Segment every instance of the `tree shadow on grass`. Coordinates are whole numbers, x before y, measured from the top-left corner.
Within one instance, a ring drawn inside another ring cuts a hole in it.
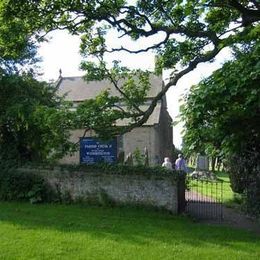
[[[0,223],[9,223],[20,226],[22,229],[33,230],[47,229],[67,233],[66,232],[88,234],[101,240],[126,241],[135,245],[145,245],[158,242],[170,245],[182,244],[194,247],[226,247],[248,253],[254,253],[257,246],[260,250],[260,237],[248,232],[219,226],[213,226],[195,223],[192,220],[182,216],[175,216],[165,213],[150,210],[124,207],[114,208],[98,207],[78,205],[33,205],[22,203],[0,203]]]

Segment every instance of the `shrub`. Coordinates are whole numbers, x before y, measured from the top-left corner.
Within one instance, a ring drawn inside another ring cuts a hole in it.
[[[255,151],[250,153],[237,154],[230,158],[228,162],[228,169],[230,174],[231,186],[234,191],[243,195],[244,200],[245,208],[249,214],[256,215],[260,215],[260,152]]]
[[[28,201],[32,203],[47,202],[51,201],[54,197],[54,193],[50,187],[45,180],[41,177],[32,173],[21,172],[14,168],[7,169],[3,167],[0,170],[0,200],[11,201],[11,200]]]

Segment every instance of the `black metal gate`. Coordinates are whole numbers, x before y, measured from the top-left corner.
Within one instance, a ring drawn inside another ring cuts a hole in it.
[[[223,180],[217,180],[201,179],[197,178],[187,177],[186,180],[186,187],[185,194],[186,206],[185,210],[187,214],[191,215],[193,217],[200,219],[204,219],[223,220]]]

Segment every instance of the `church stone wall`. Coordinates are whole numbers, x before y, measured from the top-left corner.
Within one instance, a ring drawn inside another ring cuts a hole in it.
[[[167,156],[170,157],[170,150],[172,146],[172,136],[170,133],[171,129],[170,124],[166,119],[159,124],[152,126],[145,126],[133,129],[131,132],[124,134],[122,138],[121,137],[120,147],[118,147],[118,151],[124,151],[125,157],[131,152],[133,156],[134,151],[137,149],[143,154],[146,147],[148,151],[149,165],[161,165],[163,161],[163,158]],[[79,151],[60,159],[60,163],[65,164],[78,164],[80,160]],[[70,140],[75,143],[79,142],[80,138],[84,135],[84,130],[72,130]],[[94,136],[94,131],[87,133],[85,137]]]
[[[144,149],[147,148],[148,152],[149,164],[152,165],[160,164],[160,154],[158,148],[158,137],[154,126],[152,127],[142,127],[133,129],[131,132],[127,133],[123,136],[123,149],[125,153],[125,157],[126,156],[130,153],[134,154],[133,153],[136,149],[140,150],[141,153],[144,153]]]

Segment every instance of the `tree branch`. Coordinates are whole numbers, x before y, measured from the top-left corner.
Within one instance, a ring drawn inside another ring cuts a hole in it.
[[[256,0],[252,0],[252,1],[257,9],[260,9],[260,2],[259,2]]]
[[[107,75],[109,78],[111,82],[119,93],[127,100],[131,103],[131,101],[127,95],[122,91],[118,85],[117,81],[114,78],[106,67],[104,67],[105,71],[106,71]],[[142,110],[141,111],[139,107],[134,104],[132,104],[135,109],[141,114],[145,113]]]
[[[251,24],[260,20],[260,12],[259,7],[257,10],[253,9],[249,9],[245,7],[237,1],[235,0],[229,0],[228,2],[231,7],[232,7],[241,13],[242,20],[242,24],[243,26],[247,26]]]
[[[223,47],[215,46],[215,47],[211,52],[204,56],[199,58],[196,58],[192,61],[191,61],[187,68],[184,69],[175,75],[175,77],[170,79],[170,80],[165,86],[157,95],[152,101],[150,105],[146,111],[145,111],[143,116],[136,122],[130,125],[129,125],[122,130],[124,131],[119,134],[123,134],[128,132],[134,129],[134,128],[142,126],[149,118],[150,116],[153,112],[159,100],[161,100],[171,86],[176,85],[180,78],[181,78],[186,74],[190,72],[194,69],[195,69],[198,64],[209,61],[215,57],[220,51]]]
[[[134,50],[130,50],[121,46],[121,48],[113,48],[110,50],[105,51],[109,53],[115,52],[122,51],[124,51],[132,54],[136,54],[149,51],[150,50],[158,48],[162,45],[166,43],[169,39],[170,35],[168,34],[167,33],[165,39],[157,44],[153,45],[143,49]]]

